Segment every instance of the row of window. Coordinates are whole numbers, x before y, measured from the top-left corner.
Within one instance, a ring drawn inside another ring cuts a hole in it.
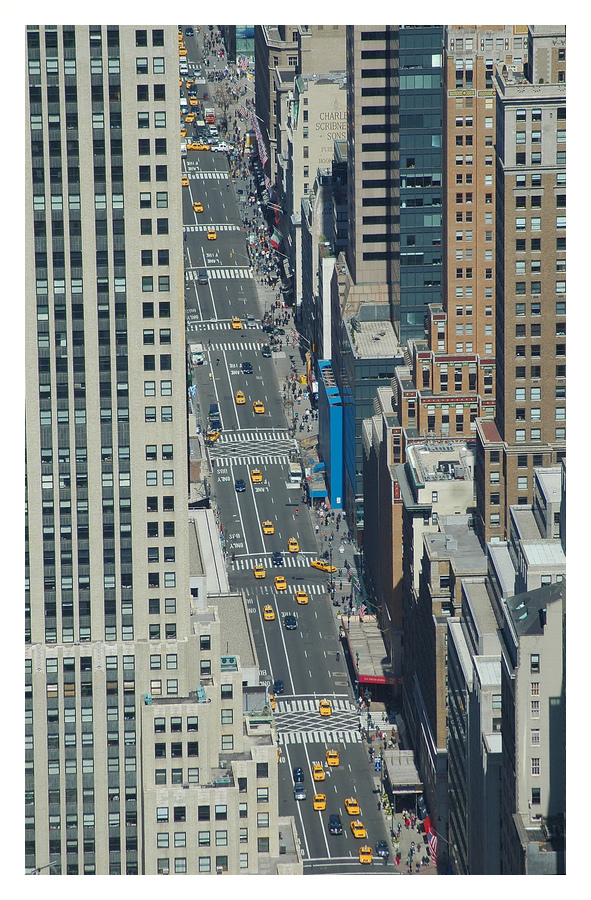
[[[160,406],[160,422],[173,422],[173,406]],[[74,425],[86,425],[86,409],[74,409]],[[40,426],[52,426],[52,410],[40,410]],[[100,408],[100,424],[106,424],[112,422],[113,412],[111,408]],[[145,407],[145,422],[157,422],[157,407]],[[69,410],[57,410],[57,425],[69,425]],[[129,422],[129,408],[120,406],[117,410],[117,422]],[[161,382],[161,396],[167,396],[172,395],[172,382]],[[154,392],[145,395],[155,397],[155,382],[145,383],[153,386],[146,389]]]
[[[212,871],[212,857],[198,857],[198,871],[201,873],[207,873]],[[157,858],[157,865],[158,874],[168,875],[170,872],[170,858]],[[173,859],[175,874],[185,874],[187,871],[187,861],[185,857]],[[215,871],[228,871],[228,856],[215,856]],[[258,852],[269,852],[269,838],[258,838]],[[239,867],[242,869],[248,869],[248,853],[239,853]]]
[[[534,231],[541,231],[541,217],[531,217],[530,219],[529,230]],[[527,224],[526,226],[527,221],[525,217],[517,217],[515,221],[515,227],[516,231],[522,231],[526,230]],[[556,216],[556,230],[562,230],[566,228],[566,216]]]
[[[156,111],[152,113],[153,119],[153,128],[167,128],[166,124],[167,120],[165,111]],[[150,112],[137,112],[137,125],[138,129],[145,129],[150,128]],[[92,125],[93,129],[104,129],[104,115],[101,113],[92,113]]]
[[[530,377],[538,379],[542,377],[541,365],[530,366]],[[562,378],[566,377],[566,365],[555,365],[555,378]],[[517,366],[515,370],[515,378],[518,380],[526,378],[526,366]]]
[[[515,313],[516,317],[522,317],[526,316],[526,310],[527,306],[526,303],[518,302],[515,306]],[[532,316],[541,316],[541,302],[534,302],[530,304],[529,313]],[[566,315],[566,301],[556,301],[556,316],[562,316]]]
[[[167,757],[167,753],[173,758],[182,758],[184,754],[189,757],[199,757],[199,746],[198,741],[188,741],[183,752],[183,743],[174,741],[168,745],[163,742],[157,742],[154,746],[154,752],[155,758],[161,759]]]
[[[522,275],[527,274],[527,260],[517,260],[515,266],[515,274]],[[530,274],[536,274],[541,272],[541,259],[530,260]],[[556,272],[566,272],[566,258],[558,258],[555,262],[555,268]]]
[[[542,161],[542,155],[541,151],[532,151],[530,154],[530,165],[541,165]],[[558,166],[566,166],[566,151],[556,151],[555,158],[555,164]],[[526,152],[516,152],[516,158],[515,165],[527,165],[527,156]],[[548,159],[547,164],[550,163]]]
[[[542,139],[542,130],[531,130],[529,133],[530,139],[532,143],[541,143]],[[522,131],[516,131],[516,144],[525,144],[528,132]],[[559,129],[556,133],[556,143],[566,143],[566,129]]]
[[[532,358],[541,357],[541,344],[531,344],[528,349],[526,345],[515,345],[515,356],[518,358],[524,358],[529,355]],[[555,356],[562,356],[566,355],[566,345],[562,343],[555,345]],[[545,345],[545,354],[549,349],[548,345]]]
[[[529,292],[533,295],[541,295],[541,282],[536,280],[529,283]],[[515,282],[515,295],[521,295],[526,294],[527,290],[526,282],[520,281]],[[557,280],[555,283],[555,294],[566,294],[566,280]]]
[[[527,440],[527,436],[526,429],[515,429],[515,443],[525,443]],[[537,428],[530,428],[529,442],[537,442],[541,441],[541,429]],[[566,429],[563,427],[557,427],[555,430],[555,435],[554,439],[557,441],[564,441],[566,438]]]

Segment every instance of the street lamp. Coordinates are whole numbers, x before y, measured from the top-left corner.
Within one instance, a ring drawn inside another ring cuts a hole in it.
[[[371,722],[370,709],[370,704],[372,696],[370,690],[366,688],[364,695],[364,699],[367,705],[367,741],[371,746],[370,726]]]
[[[329,555],[330,577],[330,587],[331,601],[334,603],[335,596],[333,575],[332,568],[332,555],[333,551],[332,544],[330,544],[329,549]]]
[[[359,654],[356,650],[355,656],[356,658],[356,693],[359,698]]]

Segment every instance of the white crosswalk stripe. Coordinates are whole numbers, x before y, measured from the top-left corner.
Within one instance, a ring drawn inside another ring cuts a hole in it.
[[[344,743],[356,743],[361,741],[361,736],[358,731],[352,731],[337,730],[328,732],[324,731],[303,731],[277,732],[277,740],[280,745],[310,743],[331,744]]]
[[[307,698],[290,700],[277,698],[277,713],[312,712],[318,713],[318,699]],[[357,714],[357,708],[349,699],[334,698],[330,700],[333,711],[342,711]]]
[[[209,321],[205,322],[197,320],[195,321],[191,319],[191,325],[201,331],[230,330],[231,328],[230,321]],[[187,318],[187,322],[189,322],[190,314]],[[222,346],[228,346],[227,344]]]
[[[255,565],[263,565],[267,569],[277,570],[275,574],[281,574],[281,566],[272,566],[272,555],[261,554],[260,556],[253,555],[248,560],[240,559],[235,559],[235,566],[240,569],[249,569]],[[289,556],[284,555],[284,567],[290,568],[295,567],[303,567],[310,568],[310,559],[299,554],[295,555],[290,554]],[[317,585],[312,585],[310,590],[315,594]],[[319,585],[319,593],[323,592]]]
[[[209,228],[214,228],[218,231],[241,231],[242,227],[237,225],[221,223],[223,224],[194,224],[185,226],[188,232],[206,232]]]
[[[260,352],[262,344],[255,341],[236,342],[214,343],[206,348],[211,351],[225,350],[240,351],[247,351]]]
[[[265,466],[270,465],[286,465],[290,458],[287,454],[242,456],[238,457],[234,456],[219,456],[210,452],[211,456],[216,459],[216,464],[220,467],[226,467],[232,464],[235,465],[237,464],[250,466],[261,465]]]
[[[192,169],[189,173],[189,177],[194,177],[192,178],[205,180],[207,179],[224,180],[228,179],[228,173],[221,171],[208,172],[202,171],[192,171]],[[187,226],[188,230],[194,229],[197,226]]]
[[[296,442],[288,437],[288,429],[266,432],[262,431],[246,432],[243,431],[223,433],[216,444],[238,443],[242,443],[249,440],[258,442],[267,441],[289,441],[292,446],[296,447]]]
[[[295,594],[295,590],[305,590],[309,596],[316,595],[321,595],[325,593],[323,586],[319,584],[306,584],[302,577],[302,581],[296,585],[288,585],[286,594]],[[264,584],[258,582],[256,587],[251,590],[247,587],[243,588],[246,596],[256,597],[257,595],[272,595],[276,596],[277,592],[271,582]],[[234,564],[240,568],[249,568],[248,564],[241,566],[238,564],[244,560],[237,560]],[[261,560],[253,556],[252,559],[252,565],[261,563]]]
[[[243,279],[252,278],[252,274],[251,269],[235,267],[234,268],[224,269],[210,269],[208,270],[210,278],[215,279],[225,279],[236,278]]]
[[[223,269],[208,269],[209,277],[215,279],[247,279],[252,277],[250,269],[242,267],[235,267]],[[198,279],[198,269],[187,269],[185,272],[185,280],[193,282]]]

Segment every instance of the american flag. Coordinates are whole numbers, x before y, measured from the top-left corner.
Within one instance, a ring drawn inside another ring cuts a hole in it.
[[[429,849],[431,860],[435,866],[437,863],[437,838],[433,831],[429,831],[428,837],[428,841]]]
[[[239,113],[244,119],[248,119],[248,112],[245,106],[243,104],[240,108]]]
[[[365,604],[361,604],[359,607],[359,615],[362,616],[367,612],[367,608]]]

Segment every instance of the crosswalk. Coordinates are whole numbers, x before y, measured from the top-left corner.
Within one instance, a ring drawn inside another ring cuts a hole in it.
[[[278,429],[271,431],[250,431],[228,432],[222,434],[216,443],[216,446],[233,443],[242,444],[247,441],[254,441],[258,444],[267,441],[287,441],[292,448],[297,449],[297,444],[295,440],[288,438],[288,429]]]
[[[256,587],[250,587],[246,586],[242,588],[249,602],[261,599],[262,595],[271,595],[276,596],[276,591],[273,585],[258,581]],[[296,585],[292,585],[288,584],[286,595],[293,594],[298,590],[305,590],[309,596],[317,595],[323,597],[326,593],[326,587],[320,584],[307,584],[301,581]],[[242,568],[247,568],[258,562],[258,557],[252,556],[244,560],[237,558],[234,563],[235,568],[241,561],[247,564]],[[306,565],[305,562],[301,565]]]
[[[253,555],[246,558],[236,558],[234,564],[235,569],[250,570],[256,565],[263,565],[267,570],[271,570],[276,574],[281,574],[282,568],[305,568],[310,569],[310,559],[315,557],[313,553],[306,556],[301,554],[290,554],[286,552],[283,557],[284,561],[284,567],[274,567],[272,564],[272,554],[267,554]],[[273,588],[262,584],[258,589],[262,593],[275,593]],[[310,585],[310,592],[315,593],[325,593],[322,589],[317,591],[315,587],[321,587],[316,585]],[[298,585],[297,589],[301,589],[302,585]],[[305,585],[304,589],[309,590]],[[290,586],[288,586],[288,594]]]
[[[347,698],[331,697],[332,715],[319,721],[318,698],[293,698],[277,697],[274,717],[277,730],[278,743],[282,745],[302,743],[319,743],[333,746],[339,743],[358,743],[361,739],[358,708]]]
[[[290,713],[313,712],[318,715],[318,707],[319,699],[315,698],[295,699],[290,699],[278,697],[276,700],[276,717],[283,713]],[[357,707],[353,705],[349,699],[330,698],[332,709],[334,714],[338,711],[353,713],[358,716]]]
[[[205,180],[209,179],[220,180],[228,180],[228,173],[221,171],[213,171],[209,172],[205,171],[193,170],[189,165],[189,169],[187,173],[189,178]],[[196,226],[186,226],[189,231]]]
[[[208,275],[210,279],[248,279],[252,277],[252,273],[250,269],[245,267],[232,267],[230,268],[222,268],[216,269],[208,268]],[[193,282],[198,280],[198,269],[187,269],[185,272],[185,280]]]
[[[289,460],[288,453],[282,454],[244,455],[240,454],[239,459],[235,456],[220,456],[216,454],[214,448],[210,448],[210,457],[215,458],[217,467],[225,467],[238,464],[249,466],[259,466],[280,465],[285,466]]]
[[[204,232],[211,228],[215,228],[218,231],[239,231],[243,230],[241,226],[226,223],[224,224],[194,224],[185,226],[188,232]]]
[[[359,731],[349,730],[351,731],[337,729],[329,732],[320,730],[300,731],[293,731],[277,732],[277,741],[279,745],[310,743],[331,744],[331,746],[340,743],[359,743],[362,739]]]

